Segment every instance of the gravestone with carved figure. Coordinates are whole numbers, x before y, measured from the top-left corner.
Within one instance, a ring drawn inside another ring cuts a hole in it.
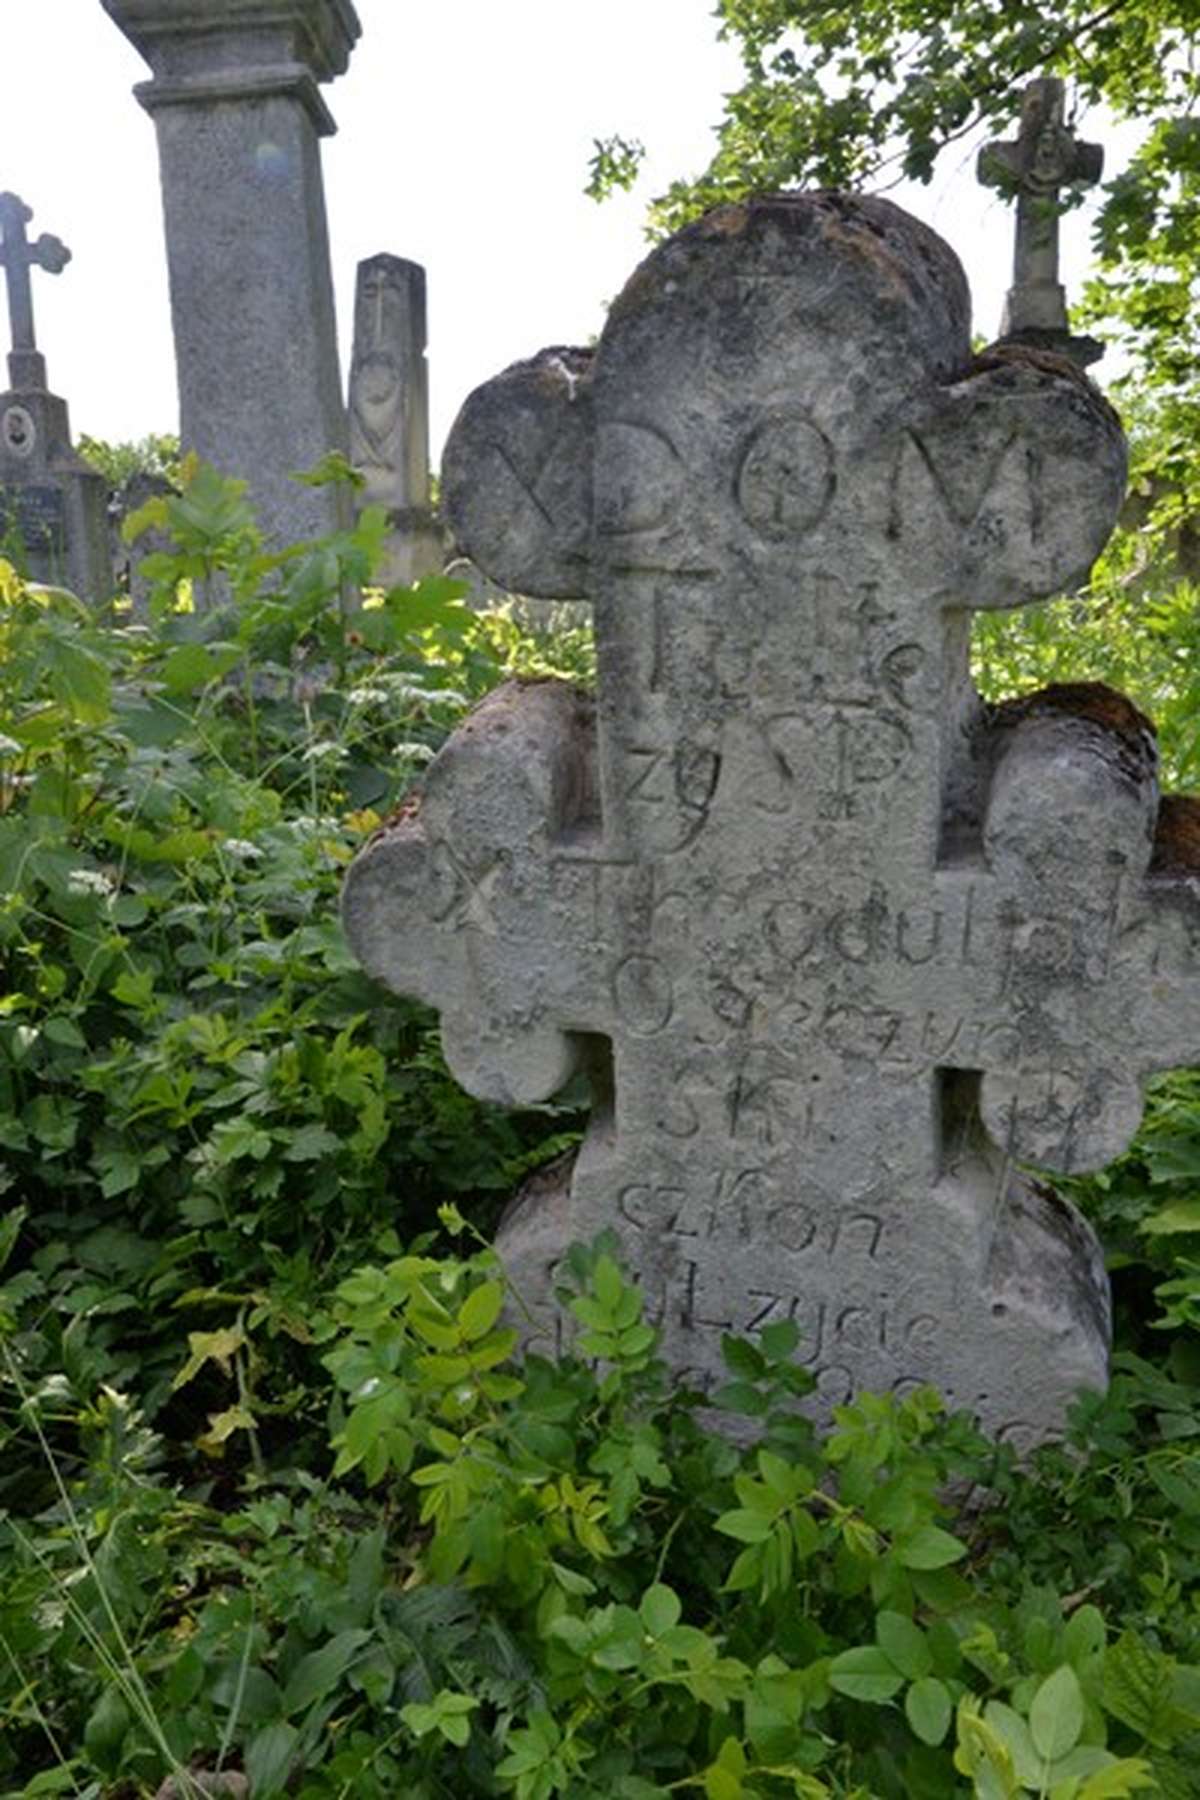
[[[425,270],[419,263],[382,253],[359,263],[357,274],[354,343],[349,382],[350,459],[363,478],[357,505],[381,505],[388,511],[389,527],[381,576],[386,585],[410,584],[428,574],[440,573],[445,557],[433,516],[430,495],[426,297]]]
[[[0,394],[0,552],[14,557],[33,580],[66,585],[87,598],[107,598],[114,582],[108,553],[104,479],[84,463],[72,446],[66,401],[48,391],[46,363],[36,344],[31,273],[34,268],[56,275],[69,263],[71,253],[57,237],[44,233],[31,243],[27,231],[33,212],[16,194],[3,192],[0,196],[0,268],[6,281],[12,347],[8,355],[9,390]]]
[[[1059,1429],[1073,1391],[1106,1383],[1109,1299],[1099,1246],[1080,1216],[1021,1169],[1095,1170],[1123,1150],[1140,1119],[1142,1078],[1200,1054],[1200,880],[1167,862],[1149,872],[1158,805],[1151,729],[1129,704],[1100,686],[1058,689],[995,709],[982,704],[967,674],[971,612],[1021,605],[1080,583],[1106,539],[1121,499],[1126,461],[1119,422],[1093,387],[1057,360],[1012,350],[971,358],[967,285],[955,256],[934,233],[886,201],[819,193],[721,207],[655,250],[617,298],[596,351],[555,349],[507,371],[469,397],[446,450],[443,494],[458,540],[496,580],[532,596],[590,595],[597,633],[598,695],[552,680],[506,684],[474,710],[430,767],[421,802],[378,833],[349,871],[343,913],[356,955],[391,988],[439,1007],[449,1067],[473,1094],[512,1106],[545,1100],[582,1070],[593,1086],[590,1128],[569,1177],[534,1186],[510,1209],[498,1242],[514,1282],[555,1343],[554,1272],[566,1246],[615,1226],[673,1367],[702,1386],[721,1379],[721,1336],[794,1317],[823,1413],[861,1387],[900,1392],[927,1381],[1022,1447]]]

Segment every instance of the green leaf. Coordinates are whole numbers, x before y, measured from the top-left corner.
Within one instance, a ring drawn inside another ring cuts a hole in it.
[[[1200,1233],[1200,1194],[1176,1199],[1140,1221],[1138,1229],[1149,1235],[1173,1235],[1187,1233]]]
[[[1025,1786],[1040,1788],[1047,1760],[1036,1751],[1026,1719],[1012,1707],[1001,1701],[989,1700],[984,1710],[985,1722],[1002,1740],[1009,1751],[1018,1780]]]
[[[1107,1641],[1107,1633],[1103,1615],[1095,1605],[1085,1605],[1077,1610],[1066,1623],[1063,1636],[1063,1645],[1066,1658],[1084,1682],[1093,1668],[1098,1668],[1102,1661]]]
[[[1017,1800],[1020,1792],[1011,1755],[1002,1738],[974,1709],[973,1697],[966,1697],[957,1709],[957,1744],[954,1756],[954,1768],[972,1779],[975,1800]]]
[[[746,1544],[759,1544],[765,1542],[771,1535],[773,1524],[771,1517],[762,1512],[741,1508],[725,1512],[715,1522],[715,1530]]]
[[[100,1771],[111,1778],[115,1775],[120,1765],[122,1747],[132,1722],[129,1709],[118,1687],[108,1686],[92,1710],[84,1726],[84,1747],[89,1758]]]
[[[1141,1791],[1162,1791],[1151,1764],[1143,1759],[1126,1758],[1112,1763],[1105,1769],[1090,1776],[1076,1795],[1075,1800],[1124,1800],[1128,1796]]]
[[[239,1660],[223,1662],[214,1675],[210,1672],[206,1696],[216,1705],[229,1710],[241,1726],[270,1723],[278,1720],[280,1712],[280,1692],[272,1676],[258,1665],[244,1668]]]
[[[245,1766],[255,1800],[270,1800],[284,1792],[292,1762],[297,1750],[299,1735],[295,1727],[285,1721],[276,1721],[266,1726],[250,1741],[245,1753]]]
[[[958,1539],[939,1527],[926,1525],[907,1537],[896,1540],[895,1551],[901,1564],[906,1568],[916,1570],[935,1570],[946,1566],[962,1558],[967,1552],[967,1546]]]
[[[1168,1749],[1172,1742],[1173,1685],[1171,1665],[1168,1660],[1147,1644],[1133,1630],[1128,1630],[1105,1652],[1102,1696],[1104,1708],[1152,1745]]]
[[[760,1545],[752,1545],[738,1554],[723,1586],[724,1592],[739,1592],[758,1586],[764,1570],[764,1552]]]
[[[206,1671],[204,1659],[192,1643],[184,1646],[170,1668],[167,1679],[167,1696],[172,1708],[181,1709],[189,1705],[201,1691],[205,1683]]]
[[[236,664],[241,653],[236,645],[206,645],[191,643],[178,646],[167,655],[159,672],[159,677],[167,693],[174,697],[183,696],[224,677]]]
[[[780,1362],[789,1360],[800,1342],[800,1327],[792,1320],[782,1320],[762,1327],[759,1334],[759,1342],[763,1355],[772,1362]]]
[[[284,1154],[284,1160],[289,1162],[314,1161],[341,1149],[343,1140],[320,1124],[314,1123],[302,1127],[290,1135]]]
[[[638,1610],[648,1632],[653,1636],[658,1637],[678,1623],[683,1612],[679,1598],[670,1587],[657,1582],[644,1595]]]
[[[20,1230],[28,1215],[28,1209],[23,1205],[16,1205],[0,1216],[0,1270],[5,1266],[15,1246]]]
[[[97,1153],[93,1159],[94,1165],[100,1175],[101,1192],[108,1199],[136,1188],[143,1172],[143,1164],[140,1158],[124,1150],[107,1149]]]
[[[949,1691],[943,1682],[935,1677],[928,1676],[912,1683],[905,1694],[905,1710],[908,1721],[915,1735],[926,1745],[936,1747],[944,1741],[953,1715],[953,1702]]]
[[[882,1611],[876,1617],[876,1639],[896,1669],[912,1681],[929,1675],[933,1666],[933,1658],[924,1634],[908,1617],[892,1611]]]
[[[176,1391],[191,1381],[210,1359],[215,1361],[227,1379],[232,1376],[232,1358],[247,1343],[241,1324],[208,1332],[192,1332],[188,1334],[190,1355],[172,1381],[172,1391]]]
[[[618,1265],[610,1256],[604,1254],[597,1259],[592,1277],[592,1288],[597,1300],[610,1318],[620,1303],[625,1288],[625,1284]]]
[[[726,1365],[732,1373],[749,1381],[759,1380],[766,1373],[766,1361],[760,1350],[754,1345],[743,1339],[724,1333],[721,1340],[722,1357]]]
[[[66,1048],[77,1049],[87,1049],[87,1042],[82,1032],[73,1019],[61,1014],[54,1014],[46,1019],[42,1028],[44,1036],[52,1042]]]
[[[472,1291],[467,1297],[459,1311],[457,1321],[459,1331],[467,1342],[474,1342],[486,1336],[496,1322],[502,1309],[504,1298],[504,1288],[502,1283],[493,1280],[486,1282]]]
[[[897,1671],[885,1653],[876,1646],[864,1646],[848,1650],[835,1657],[829,1665],[828,1677],[830,1685],[838,1692],[858,1700],[878,1704],[891,1700],[904,1685],[904,1678]]]
[[[315,1700],[333,1692],[346,1670],[371,1635],[365,1628],[351,1628],[339,1633],[326,1644],[302,1657],[294,1668],[284,1690],[282,1704],[284,1713],[289,1716],[303,1711]]]
[[[1065,1664],[1042,1682],[1035,1694],[1029,1710],[1029,1726],[1034,1745],[1039,1755],[1051,1763],[1064,1756],[1077,1744],[1083,1726],[1084,1712],[1083,1694],[1075,1671],[1069,1664]]]

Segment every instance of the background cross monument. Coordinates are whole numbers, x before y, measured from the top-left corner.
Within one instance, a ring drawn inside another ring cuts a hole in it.
[[[995,141],[981,148],[977,166],[978,180],[1017,198],[1017,224],[1012,285],[1008,292],[1000,329],[1000,340],[1058,352],[1085,366],[1100,359],[1104,347],[1095,339],[1070,333],[1064,289],[1059,279],[1059,241],[1060,189],[1096,185],[1103,170],[1103,147],[1077,141],[1064,123],[1064,89],[1061,79],[1045,77],[1032,81],[1025,90],[1017,140]]]
[[[32,244],[25,230],[33,215],[31,209],[13,192],[0,193],[0,264],[6,279],[12,345],[8,355],[9,391],[0,395],[0,553],[14,557],[27,575],[38,581],[66,584],[86,598],[108,598],[113,581],[107,548],[104,481],[80,459],[72,446],[66,402],[48,391],[45,359],[36,348],[31,271],[36,266],[55,275],[65,267],[72,254],[58,238],[44,233]]]
[[[32,211],[17,195],[7,192],[0,195],[0,264],[6,273],[12,345],[8,358],[9,378],[13,388],[44,388],[46,384],[46,363],[36,348],[30,272],[35,265],[52,274],[60,273],[70,259],[71,253],[59,239],[43,233],[35,243],[30,244],[25,229],[32,217]]]

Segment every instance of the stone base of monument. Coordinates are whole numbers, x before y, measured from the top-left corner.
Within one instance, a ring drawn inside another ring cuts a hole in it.
[[[748,1199],[727,1212],[686,1219],[670,1214],[675,1198],[629,1195],[629,1206],[646,1205],[636,1224],[628,1217],[618,1231],[626,1273],[637,1279],[646,1299],[644,1317],[661,1331],[660,1351],[681,1384],[710,1395],[733,1378],[719,1351],[725,1332],[753,1339],[759,1328],[789,1318],[801,1328],[796,1360],[811,1371],[817,1387],[804,1410],[824,1427],[858,1391],[904,1394],[923,1384],[936,1385],[951,1410],[966,1409],[988,1433],[1023,1453],[1046,1439],[1048,1420],[1064,1420],[1077,1391],[1107,1388],[1110,1302],[1102,1248],[1078,1209],[1044,1185],[983,1160],[969,1159],[935,1187],[927,1219],[915,1224],[867,1209],[864,1201],[818,1219],[795,1178],[790,1195],[755,1207]],[[565,1245],[588,1240],[612,1224],[603,1207],[588,1209],[586,1175],[571,1197],[575,1171],[572,1159],[561,1160],[527,1182],[505,1214],[495,1241],[516,1299],[509,1306],[525,1350],[555,1357],[569,1348],[571,1316],[555,1298]],[[727,1436],[746,1441],[756,1435],[756,1424],[735,1414],[710,1414]],[[774,1191],[787,1196],[786,1170]]]
[[[67,587],[86,599],[107,599],[113,585],[105,506],[107,490],[102,476],[86,465],[71,444],[66,402],[41,388],[0,393],[0,548],[9,545],[33,581]]]
[[[446,560],[446,545],[430,511],[392,511],[381,564],[374,577],[374,583],[387,588],[412,586],[425,577],[442,574]]]

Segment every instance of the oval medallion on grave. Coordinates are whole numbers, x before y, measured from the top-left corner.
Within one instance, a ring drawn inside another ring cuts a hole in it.
[[[0,430],[5,448],[14,455],[24,458],[31,455],[38,439],[35,421],[29,411],[20,405],[12,405],[5,412]]]
[[[772,412],[760,422],[745,442],[736,477],[737,502],[746,520],[763,536],[774,539],[794,539],[812,530],[826,512],[836,487],[833,447],[825,436],[801,411]]]

